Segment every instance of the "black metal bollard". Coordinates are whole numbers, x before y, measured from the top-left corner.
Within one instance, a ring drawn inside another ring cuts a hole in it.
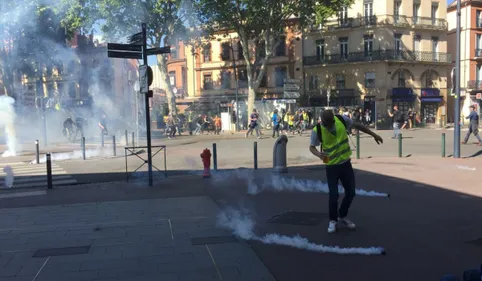
[[[101,132],[101,146],[104,147],[104,134],[105,133]]]
[[[213,143],[213,167],[216,172],[217,170],[217,148],[216,143]]]
[[[115,135],[112,136],[113,142],[113,156],[116,156],[116,139]]]
[[[83,160],[86,160],[86,151],[85,153],[86,148],[85,141],[85,137],[82,137],[81,140],[82,154]]]
[[[40,154],[39,145],[39,141],[37,140],[35,141],[36,149],[36,160],[37,164],[40,164]]]
[[[258,157],[257,146],[257,142],[254,142],[254,169],[258,169]]]
[[[125,146],[128,146],[128,130],[125,130]]]
[[[52,189],[52,184],[53,186],[52,179],[52,174],[51,159],[51,155],[52,154],[48,153],[46,155],[46,160],[47,178],[47,185],[48,189]]]
[[[135,147],[135,135],[133,131],[132,133],[132,138],[131,143],[132,141],[132,147]]]

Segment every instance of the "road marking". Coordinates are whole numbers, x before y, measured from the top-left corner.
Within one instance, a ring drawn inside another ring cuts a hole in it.
[[[35,281],[38,277],[41,272],[49,260],[50,259],[50,255],[49,257],[47,257],[44,263],[35,276],[32,281]]]
[[[218,274],[220,280],[223,280],[222,276],[220,272],[213,256],[207,244],[205,244],[207,250],[210,256],[216,270]]]
[[[11,166],[14,178],[13,184],[13,188],[26,188],[47,187],[47,173],[45,165],[29,164],[23,163],[0,163],[0,189],[4,188],[5,180],[5,174],[3,171],[3,167]],[[78,183],[73,177],[60,167],[54,163],[52,163],[52,182],[54,186],[69,185],[74,185]]]
[[[8,193],[0,194],[0,199],[7,198],[23,197],[34,196],[46,195],[48,193],[45,191],[32,191],[30,192],[20,192]]]
[[[169,218],[168,221],[170,229],[172,240],[174,240],[173,232],[172,227],[171,221]]]

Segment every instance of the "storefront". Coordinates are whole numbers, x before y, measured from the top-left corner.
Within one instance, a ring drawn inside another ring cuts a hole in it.
[[[440,106],[443,101],[443,96],[440,95],[440,90],[436,88],[421,88],[421,95],[420,99],[421,105],[421,109],[420,113],[421,117],[421,121],[427,124],[435,124],[437,120],[437,113]]]
[[[416,96],[414,94],[412,89],[410,88],[393,88],[392,91],[392,106],[393,106],[397,105],[400,111],[404,113],[408,113],[410,109],[414,110],[414,104]]]

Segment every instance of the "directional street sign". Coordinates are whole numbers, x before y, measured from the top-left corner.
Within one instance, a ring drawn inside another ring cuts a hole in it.
[[[283,98],[288,99],[298,98],[300,97],[300,93],[298,92],[290,92],[284,91],[284,93]]]
[[[299,85],[295,84],[284,84],[284,90],[287,91],[296,91],[300,90],[301,87]]]
[[[138,32],[140,33],[137,33],[133,35],[129,38],[129,42],[132,44],[142,44],[143,37],[143,33],[142,32]]]
[[[108,57],[114,58],[135,59],[142,59],[142,46],[140,45],[126,44],[122,44],[108,43]]]
[[[284,87],[283,85],[284,92],[284,96],[282,96],[286,99],[292,99],[299,98],[300,96],[299,90],[301,89],[301,85],[300,87],[301,81],[298,79],[284,79]]]
[[[159,47],[148,49],[147,50],[147,55],[153,55],[169,53],[171,52],[171,47],[169,46],[165,46],[167,47]]]

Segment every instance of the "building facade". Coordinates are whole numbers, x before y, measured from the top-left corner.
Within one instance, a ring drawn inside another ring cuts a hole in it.
[[[466,116],[470,113],[468,107],[475,104],[479,113],[481,104],[480,93],[482,93],[482,1],[467,0],[461,2],[461,39],[460,60],[461,66],[460,71],[461,101],[461,108],[462,116]],[[448,50],[452,53],[455,60],[456,48],[456,1],[448,7],[447,14],[448,26],[449,30],[448,37]]]
[[[204,108],[227,112],[230,108],[233,109],[237,91],[240,110],[244,110],[248,95],[248,77],[246,69],[246,62],[243,56],[241,43],[236,33],[232,31],[217,35],[211,42],[203,42],[203,47],[195,48],[186,45],[186,53],[187,84],[188,90],[187,101],[198,103]],[[281,37],[281,41],[267,64],[265,75],[262,79],[259,87],[255,90],[256,94],[257,108],[260,109],[262,104],[290,102],[284,98],[283,84],[285,79],[302,79],[302,55],[301,34],[296,32],[292,28],[287,28],[285,35]],[[253,52],[259,52],[263,57],[264,47],[262,43],[256,45],[253,41],[248,44]],[[254,71],[254,79],[259,71]]]
[[[344,8],[326,22],[307,31],[303,37],[305,84],[307,99],[311,106],[327,106],[329,101],[329,106],[346,106],[361,107],[372,112],[372,120],[386,118],[388,109],[397,104],[403,112],[413,109],[425,124],[441,124],[446,122],[447,88],[447,72],[452,61],[451,55],[447,53],[447,41],[446,0],[427,1],[423,0],[356,0],[352,6]]]

